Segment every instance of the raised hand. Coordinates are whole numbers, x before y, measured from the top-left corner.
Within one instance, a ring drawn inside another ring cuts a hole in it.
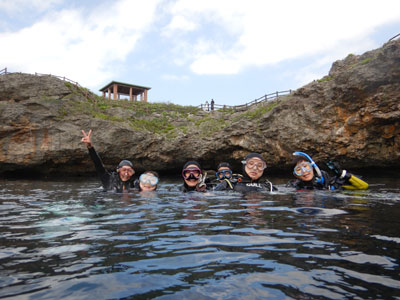
[[[196,186],[196,191],[200,192],[204,192],[206,189],[206,185],[205,180],[207,176],[207,171],[206,173],[205,171],[204,176],[201,174],[200,173],[199,182]]]
[[[83,139],[82,137],[81,141],[86,144],[87,148],[91,148],[92,147],[91,138],[92,130],[90,129],[87,135],[84,130],[81,130],[82,134],[83,134]]]

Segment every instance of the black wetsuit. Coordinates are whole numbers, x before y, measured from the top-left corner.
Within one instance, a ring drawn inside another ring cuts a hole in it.
[[[228,179],[226,178],[220,182],[219,180],[213,183],[213,190],[215,191],[234,190],[235,185],[243,179],[243,176],[239,174],[233,174],[232,178]]]
[[[179,190],[185,193],[188,192],[192,192],[196,191],[196,186],[194,187],[190,187],[185,183],[181,186],[180,186]]]
[[[95,166],[97,172],[100,177],[104,190],[114,190],[118,192],[121,192],[125,190],[138,190],[138,181],[135,185],[135,180],[132,176],[128,181],[122,181],[118,173],[116,172],[108,172],[105,168],[103,164],[101,159],[93,147],[87,149],[89,150],[89,154]]]
[[[199,189],[197,185],[193,187],[189,187],[186,183],[185,181],[183,185],[179,187],[179,190],[185,193],[188,192],[206,192],[206,191],[211,189],[211,185],[209,183],[207,184],[205,189],[200,188]]]
[[[265,179],[252,180],[246,176],[245,175],[243,179],[241,182],[237,182],[234,187],[234,191],[247,193],[245,192],[261,192],[265,191],[269,192],[276,191],[277,189],[271,182]]]

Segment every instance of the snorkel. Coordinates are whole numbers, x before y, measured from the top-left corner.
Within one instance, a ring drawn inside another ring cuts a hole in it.
[[[311,165],[315,170],[317,174],[316,182],[323,184],[325,180],[319,168],[315,162],[312,159],[309,155],[303,152],[295,152],[294,151],[293,156],[301,156],[305,157],[309,161]]]

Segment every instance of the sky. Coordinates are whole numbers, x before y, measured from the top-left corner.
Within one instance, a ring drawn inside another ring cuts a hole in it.
[[[163,102],[196,106],[213,99],[217,105],[240,105],[276,91],[294,90],[312,81],[327,75],[333,62],[344,58],[349,54],[359,54],[380,47],[391,38],[400,33],[400,1],[396,0],[340,0],[332,1],[310,0],[282,0],[278,1],[260,0],[85,0],[0,0],[0,69],[7,67],[9,72],[40,73],[64,76],[100,95],[99,89],[114,80],[149,87],[148,102]]]

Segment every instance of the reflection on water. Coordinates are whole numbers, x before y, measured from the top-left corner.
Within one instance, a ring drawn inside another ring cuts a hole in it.
[[[399,182],[380,179],[366,192],[295,192],[283,185],[273,194],[242,194],[220,192],[201,194],[181,194],[173,181],[162,185],[157,193],[137,194],[102,193],[97,181],[88,180],[72,181],[1,181],[0,194],[0,298],[29,299],[266,299],[400,299],[400,195]]]

